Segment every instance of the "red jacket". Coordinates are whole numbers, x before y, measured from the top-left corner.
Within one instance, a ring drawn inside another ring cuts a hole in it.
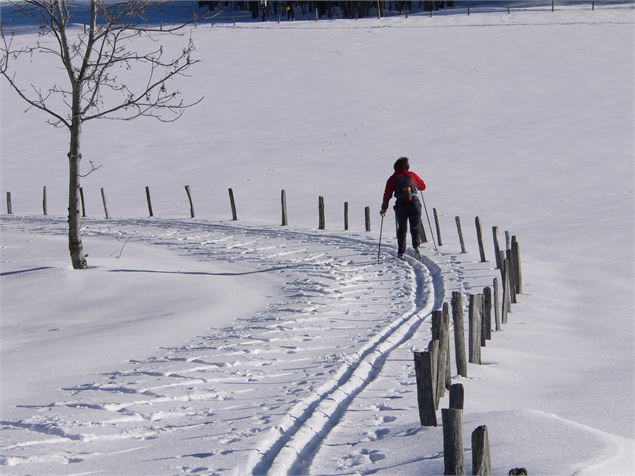
[[[386,210],[388,207],[388,203],[394,193],[397,200],[403,196],[403,191],[399,189],[398,183],[405,182],[412,182],[418,190],[425,190],[426,186],[423,180],[416,174],[408,170],[404,170],[395,173],[388,179],[383,197],[382,210]],[[413,190],[414,195],[416,196],[416,190]]]

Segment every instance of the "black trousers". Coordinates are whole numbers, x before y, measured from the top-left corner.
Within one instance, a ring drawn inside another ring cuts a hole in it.
[[[413,248],[419,247],[421,243],[423,234],[423,225],[421,219],[422,208],[421,203],[418,198],[414,197],[411,203],[404,200],[398,200],[394,208],[396,214],[397,224],[398,254],[404,254],[406,250],[406,239],[409,222],[410,226],[410,230]]]

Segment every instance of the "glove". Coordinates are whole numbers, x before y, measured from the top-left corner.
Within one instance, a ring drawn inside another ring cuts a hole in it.
[[[381,210],[380,213],[379,213],[382,218],[384,218],[386,213],[386,210]]]

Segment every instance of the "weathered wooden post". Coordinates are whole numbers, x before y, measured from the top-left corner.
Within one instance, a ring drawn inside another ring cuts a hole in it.
[[[465,475],[462,423],[462,415],[463,411],[459,409],[442,409],[443,436],[444,474],[447,475]]]
[[[286,226],[288,225],[287,216],[286,193],[283,189],[281,192],[281,201],[282,219],[281,226]]]
[[[443,397],[445,392],[446,376],[447,357],[449,350],[448,346],[449,342],[448,337],[449,330],[448,315],[444,315],[443,311],[433,311],[432,318],[434,323],[436,321],[438,341],[439,341],[439,351],[437,361],[437,373],[436,390],[437,400]]]
[[[434,401],[435,405],[435,409],[438,409],[440,398],[439,392],[437,392],[438,368],[439,342],[438,338],[434,338],[430,340],[428,346],[428,350],[431,354],[432,368],[432,381]]]
[[[365,207],[365,228],[366,232],[370,232],[371,230],[370,211],[370,207]]]
[[[228,188],[229,199],[230,201],[230,206],[232,215],[232,219],[233,221],[237,221],[237,213],[234,195],[233,190],[232,188]]]
[[[481,307],[482,309],[481,300],[481,295],[470,294],[469,297],[469,360],[470,363],[481,364],[481,354],[480,350],[481,338]]]
[[[414,358],[417,386],[417,393],[418,407],[421,426],[437,426],[436,411],[434,396],[434,388],[432,357],[431,352],[414,352]]]
[[[349,228],[349,219],[348,215],[349,211],[349,206],[348,202],[344,202],[344,230],[348,230]]]
[[[554,12],[555,10],[555,0],[552,0],[551,5],[551,11]]]
[[[496,331],[501,331],[501,321],[499,303],[499,301],[498,278],[493,278],[493,303],[495,318],[495,327]]]
[[[479,245],[480,261],[482,262],[486,262],[486,260],[483,242],[482,235],[481,226],[479,217],[475,217],[475,224],[477,233],[478,247]]]
[[[460,242],[461,250],[462,253],[466,253],[466,250],[463,235],[459,216],[456,216],[455,219],[456,224],[459,238]]]
[[[510,236],[509,231],[505,231],[506,251],[507,250],[511,249],[510,242]]]
[[[465,347],[464,324],[463,314],[462,295],[459,291],[454,291],[452,294],[452,312],[454,333],[456,365],[457,369],[457,374],[464,377],[467,377],[467,367]]]
[[[485,346],[485,340],[491,340],[492,318],[492,291],[490,287],[485,287],[483,290],[483,313],[482,326],[483,334],[481,338],[482,345]]]
[[[457,409],[464,410],[464,389],[462,383],[457,383],[450,386],[449,395],[449,408],[453,409]]]
[[[324,198],[320,195],[318,199],[319,217],[319,229],[324,231],[325,227],[325,221],[324,202]]]
[[[502,281],[503,290],[502,305],[502,323],[507,325],[508,319],[508,315],[510,312],[511,302],[510,293],[511,295],[510,280],[509,276],[510,272],[508,262],[506,259],[502,261]]]
[[[107,205],[105,193],[103,186],[100,191],[101,191],[101,194],[102,200],[105,216],[106,219],[109,219],[109,215]]]
[[[450,338],[450,329],[449,325],[450,321],[450,317],[449,304],[445,302],[442,307],[442,312],[443,316],[442,320],[444,337],[446,344],[445,343],[446,351],[445,374],[445,387],[448,391],[452,385],[451,378],[451,361]]]
[[[477,427],[471,434],[472,455],[472,475],[485,476],[491,475],[491,466],[489,442],[487,427],[485,425]]]
[[[436,208],[433,208],[433,213],[435,222],[435,226],[437,235],[437,242],[438,246],[442,246],[442,240],[438,215]]]
[[[517,303],[516,295],[515,270],[513,265],[513,261],[512,252],[509,248],[506,253],[506,258],[507,264],[509,271],[510,292],[511,302],[513,304]],[[510,309],[511,312],[511,306]]]
[[[493,237],[495,254],[496,264],[496,269],[500,269],[501,264],[500,261],[500,248],[498,236],[498,227],[493,225],[492,229],[492,233]]]
[[[194,208],[193,206],[193,202],[191,194],[190,186],[189,185],[185,185],[185,189],[187,194],[190,206],[190,210],[191,218],[194,218],[195,216]]]
[[[153,211],[152,207],[150,191],[149,186],[145,186],[145,190],[147,202],[148,210],[150,218],[151,217],[153,217]]]
[[[11,192],[6,192],[6,200],[7,214],[13,214],[12,209],[12,203]]]
[[[47,216],[47,190],[46,186],[43,186],[43,199],[42,203],[43,207],[43,215]]]
[[[520,256],[519,245],[516,239],[516,236],[512,236],[512,262],[514,270],[515,276],[515,290],[517,294],[522,294],[522,278],[521,263]]]
[[[86,217],[85,204],[83,191],[83,187],[80,187],[79,193],[80,191],[80,197],[82,212],[82,217]]]

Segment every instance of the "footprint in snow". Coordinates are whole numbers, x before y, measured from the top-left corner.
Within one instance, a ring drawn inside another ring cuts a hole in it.
[[[378,451],[380,450],[373,450],[364,448],[360,451],[362,455],[364,455],[368,457],[372,463],[385,459],[387,457],[382,453]]]

